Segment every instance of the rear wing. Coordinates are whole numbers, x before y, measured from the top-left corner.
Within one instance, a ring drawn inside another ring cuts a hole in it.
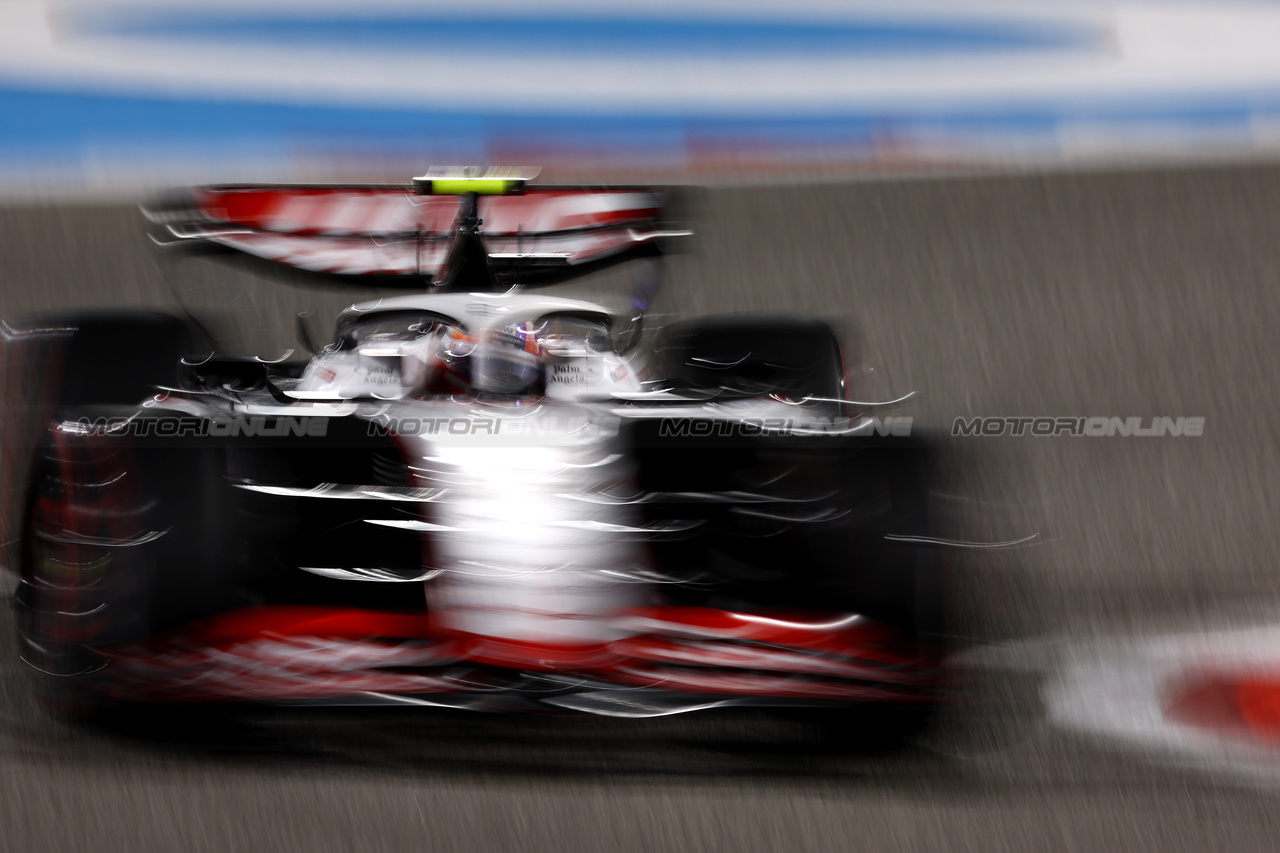
[[[161,245],[214,245],[301,270],[328,275],[406,278],[406,284],[446,285],[465,257],[479,248],[493,274],[551,268],[568,269],[612,258],[669,237],[689,233],[664,227],[664,198],[657,189],[629,187],[528,187],[526,169],[457,174],[449,170],[434,170],[406,185],[324,186],[225,185],[197,187],[176,198],[144,208],[145,215],[156,225],[151,236]]]

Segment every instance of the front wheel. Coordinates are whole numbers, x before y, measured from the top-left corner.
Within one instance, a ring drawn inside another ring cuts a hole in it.
[[[50,428],[33,467],[31,492],[24,525],[24,541],[18,588],[14,596],[20,656],[34,676],[37,702],[58,716],[88,717],[110,702],[104,689],[106,661],[95,649],[116,639],[136,635],[147,614],[146,580],[150,573],[151,543],[164,532],[148,529],[140,482],[126,450],[101,437],[79,435],[56,426]]]

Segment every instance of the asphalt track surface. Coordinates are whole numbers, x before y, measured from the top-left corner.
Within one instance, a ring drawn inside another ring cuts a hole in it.
[[[756,310],[830,315],[861,340],[881,397],[921,392],[901,413],[945,432],[957,416],[1204,416],[1203,438],[968,438],[951,441],[955,490],[977,500],[969,524],[993,539],[1038,533],[1034,546],[956,561],[958,628],[979,649],[1050,648],[1058,638],[1200,625],[1228,612],[1243,620],[1277,610],[1280,399],[1273,391],[1280,346],[1280,167],[1232,167],[715,190],[692,194],[688,208],[700,231],[695,250],[675,259],[668,297],[686,312]],[[918,742],[888,755],[833,755],[810,746],[795,725],[765,717],[683,717],[643,722],[505,719],[388,711],[214,709],[146,715],[105,729],[70,727],[44,719],[29,703],[6,611],[0,635],[0,848],[19,850],[649,850],[1273,850],[1280,836],[1276,791],[1172,766],[1152,755],[1053,729],[1044,719],[1037,666],[970,665],[966,701]],[[0,209],[0,269],[4,316],[104,304],[175,305],[173,292],[129,207]],[[294,311],[315,304],[330,312],[351,296],[262,288],[226,301],[266,351]],[[176,284],[188,295],[233,273],[205,263]],[[254,310],[286,322],[253,325]]]

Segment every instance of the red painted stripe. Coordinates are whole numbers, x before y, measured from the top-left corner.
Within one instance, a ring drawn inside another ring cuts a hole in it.
[[[939,684],[937,660],[917,654],[911,643],[891,629],[862,620],[833,630],[826,626],[841,617],[804,614],[763,622],[749,615],[707,608],[659,607],[634,610],[633,616],[652,626],[647,633],[610,643],[571,646],[534,643],[443,630],[427,612],[392,613],[340,607],[278,605],[248,608],[216,616],[145,644],[102,651],[133,684],[150,681],[171,700],[186,701],[215,698],[258,699],[335,696],[370,690],[386,692],[468,692],[467,683],[450,684],[439,675],[393,673],[380,668],[465,663],[522,670],[582,673],[622,684],[718,694],[751,694],[864,701],[936,701],[919,689]],[[664,632],[700,631],[697,642],[674,640]],[[311,650],[313,641],[335,654],[330,658]],[[809,666],[802,656],[818,651],[837,653],[814,658]],[[430,658],[414,663],[404,659],[405,653]],[[432,640],[436,643],[404,645],[405,640]],[[867,663],[871,661],[893,662],[888,668]],[[292,644],[299,644],[300,654],[287,653]],[[686,653],[673,661],[668,652]],[[784,641],[788,647],[762,645]]]

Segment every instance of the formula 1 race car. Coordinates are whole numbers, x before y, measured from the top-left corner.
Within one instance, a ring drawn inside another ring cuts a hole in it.
[[[664,243],[681,235],[664,218],[662,194],[648,189],[531,187],[526,171],[438,170],[401,187],[202,187],[146,210],[161,242],[231,251],[308,274],[407,286],[418,292],[354,304],[338,317],[334,337],[303,363],[218,354],[190,318],[148,312],[81,313],[6,327],[4,450],[6,566],[16,571],[20,648],[48,708],[71,715],[129,703],[227,701],[408,704],[476,710],[645,717],[737,705],[825,710],[836,728],[857,729],[857,709],[893,708],[885,720],[913,720],[943,700],[944,591],[929,507],[936,455],[903,418],[884,417],[849,391],[838,336],[819,320],[743,315],[693,319],[645,328]],[[625,310],[549,294],[545,286],[626,261],[644,271]]]

